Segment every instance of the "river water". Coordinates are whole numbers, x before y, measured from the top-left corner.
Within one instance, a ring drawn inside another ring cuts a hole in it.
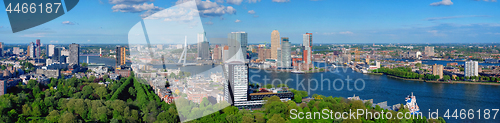
[[[427,117],[429,110],[434,111],[439,110],[439,116],[443,117],[447,109],[451,111],[463,109],[467,110],[472,109],[476,111],[479,109],[500,109],[500,86],[494,85],[453,84],[431,83],[403,80],[390,78],[384,75],[370,75],[354,72],[350,69],[346,69],[338,68],[338,72],[326,72],[306,74],[298,74],[279,72],[272,72],[260,70],[250,70],[250,82],[261,83],[261,85],[270,83],[274,80],[276,86],[280,82],[284,82],[288,79],[293,79],[286,83],[289,87],[308,91],[310,95],[315,94],[338,97],[350,97],[354,95],[358,96],[362,99],[373,99],[374,103],[378,103],[383,101],[387,101],[388,105],[392,105],[400,103],[405,103],[404,98],[413,92],[417,99],[418,104],[422,113]],[[498,115],[497,120],[471,120],[473,122],[500,122]],[[462,122],[462,120],[445,119],[452,122]],[[476,112],[475,119],[478,117]],[[353,80],[347,81],[348,78]]]
[[[416,96],[419,107],[424,116],[428,117],[429,110],[435,112],[437,109],[441,118],[445,115],[446,110],[450,110],[450,117],[456,108],[459,112],[462,108],[466,110],[472,109],[475,111],[481,108],[481,121],[476,111],[473,120],[462,120],[449,117],[451,119],[444,118],[448,122],[500,122],[500,116],[497,116],[495,120],[493,118],[495,111],[491,111],[491,118],[485,121],[483,109],[500,109],[500,86],[496,85],[453,84],[433,83],[428,83],[424,82],[403,80],[391,78],[384,75],[372,75],[357,73],[350,69],[344,69],[339,67],[331,71],[306,74],[299,74],[280,72],[267,71],[255,69],[249,69],[249,83],[260,83],[260,85],[264,85],[272,83],[276,85],[281,83],[285,83],[290,87],[295,89],[308,91],[310,95],[314,94],[318,94],[326,96],[341,97],[350,97],[354,95],[358,96],[362,99],[373,99],[374,103],[386,101],[388,105],[401,104],[405,104],[404,98],[412,93]],[[182,67],[174,65],[166,65],[167,68],[172,69],[179,68],[184,71],[190,72],[194,75],[199,74],[207,74],[215,72],[222,72],[221,66],[204,65],[206,66],[190,66]],[[95,63],[104,63],[107,65],[114,65],[114,59],[94,57],[89,57],[91,64],[95,59]],[[87,57],[81,57],[80,61],[85,61]],[[433,63],[424,61],[425,65]],[[157,64],[156,68],[163,67]],[[445,63],[436,62],[440,64],[447,64]],[[320,67],[325,66],[320,64]]]

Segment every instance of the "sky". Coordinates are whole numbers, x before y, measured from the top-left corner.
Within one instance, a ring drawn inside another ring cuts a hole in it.
[[[201,19],[202,26],[210,42],[210,38],[227,38],[227,33],[241,31],[248,33],[248,42],[252,44],[257,43],[270,43],[272,30],[278,30],[281,37],[289,37],[291,43],[298,44],[302,42],[302,34],[309,32],[313,33],[313,43],[500,43],[500,15],[498,11],[500,4],[495,0],[375,0],[238,0],[196,0],[197,13]],[[153,13],[163,11],[191,0],[81,0],[74,9],[51,21],[24,31],[12,33],[9,20],[6,12],[0,12],[0,41],[9,44],[20,44],[32,42],[39,38],[45,44],[66,44],[70,43],[91,44],[123,44],[128,43],[128,35],[130,30],[139,22]],[[171,19],[179,21],[188,21],[193,19],[190,13],[172,10],[166,13],[172,15]]]

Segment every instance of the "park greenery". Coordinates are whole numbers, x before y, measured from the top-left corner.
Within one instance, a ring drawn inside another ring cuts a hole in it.
[[[446,81],[450,80],[457,81],[465,81],[484,82],[496,82],[500,81],[500,78],[496,77],[480,76],[460,77],[458,76],[452,77],[448,75],[443,75],[443,79],[439,79],[439,75],[425,74],[419,74],[414,72],[413,73],[411,68],[409,67],[405,67],[389,68],[384,67],[377,69],[372,71],[372,72],[377,73],[383,73],[389,75],[407,79],[416,79],[434,81],[441,80]]]
[[[20,84],[8,90],[8,94],[0,96],[0,121],[7,122],[16,122],[20,123],[29,122],[46,122],[50,123],[57,122],[71,123],[82,122],[178,122],[177,112],[175,107],[160,100],[152,90],[150,86],[143,84],[132,75],[115,81],[108,79],[104,79],[111,83],[107,85],[97,83],[103,80],[102,78],[91,77],[83,79],[72,78],[66,79],[62,78],[58,79],[51,79],[50,83],[46,85],[41,84],[33,80],[29,80],[26,85]]]
[[[439,78],[439,76],[438,75],[426,74],[419,74],[411,71],[413,70],[409,67],[404,67],[390,68],[382,67],[373,71],[374,72],[379,73],[383,73],[385,74],[394,76],[407,79],[414,79],[431,80],[438,80]]]
[[[289,112],[293,110],[297,110],[297,112],[320,112],[325,109],[335,112],[349,112],[349,110],[355,110],[360,109],[367,110],[373,113],[376,112],[390,112],[393,114],[400,112],[405,113],[410,111],[403,108],[398,111],[394,111],[381,108],[378,105],[373,108],[371,102],[364,102],[360,100],[349,100],[344,98],[318,95],[320,98],[315,98],[307,102],[296,103],[298,101],[290,101],[282,102],[278,96],[264,97],[265,102],[262,108],[250,110],[248,109],[239,109],[233,106],[225,107],[224,109],[197,119],[188,121],[194,123],[205,123],[209,122],[232,123],[240,122],[243,123],[290,123],[313,122],[344,122],[349,123],[353,122],[380,123],[385,122],[428,123],[445,123],[444,119],[440,117],[437,119],[426,119],[426,117],[420,118],[415,117],[408,119],[395,119],[397,118],[387,119],[384,113],[380,115],[385,119],[379,118],[378,119],[372,118],[366,118],[362,115],[357,119],[337,119],[333,118],[329,119],[324,119],[316,117],[316,119],[298,118],[292,119],[293,115]]]

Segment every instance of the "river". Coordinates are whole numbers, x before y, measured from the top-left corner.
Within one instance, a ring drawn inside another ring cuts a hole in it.
[[[424,116],[428,117],[429,111],[439,111],[439,116],[443,117],[448,108],[451,113],[457,108],[459,112],[462,109],[477,111],[479,109],[500,109],[500,86],[496,85],[455,84],[431,83],[403,80],[391,78],[384,75],[372,75],[357,73],[350,69],[345,69],[338,67],[335,72],[325,72],[305,74],[297,74],[281,72],[276,72],[253,69],[249,69],[249,83],[260,83],[261,86],[275,81],[275,85],[288,80],[287,85],[292,88],[308,91],[310,95],[314,94],[318,94],[326,96],[343,97],[360,96],[361,99],[373,99],[374,103],[386,101],[388,105],[401,104],[405,104],[404,98],[412,93],[416,96],[419,107]],[[166,65],[167,68],[172,69],[179,68],[184,71],[191,72],[193,76],[200,73],[207,75],[212,72],[222,72],[221,66],[204,65],[206,66],[190,66],[182,67],[174,65]],[[445,119],[448,122],[499,122],[500,116],[495,120],[491,119],[496,112],[492,111],[490,120],[485,120],[483,115],[479,121],[477,112],[475,112],[475,116],[473,120],[456,120],[455,118]],[[114,65],[115,59],[94,57],[89,57],[90,63],[104,63],[107,65]],[[446,64],[447,62],[435,62],[424,61],[423,63],[428,64],[432,63]],[[85,61],[87,57],[81,57],[79,61]],[[154,65],[155,68],[164,67],[160,65]],[[319,64],[320,68],[325,65]],[[352,80],[347,81],[348,78]]]
[[[255,83],[261,83],[261,85],[275,81],[275,85],[280,84],[277,82],[284,82],[288,79],[294,79],[286,83],[289,87],[309,91],[309,95],[318,94],[326,96],[343,97],[347,98],[353,96],[354,94],[362,99],[373,99],[374,103],[386,101],[388,105],[392,105],[400,103],[404,104],[405,97],[412,93],[416,96],[418,104],[422,113],[427,117],[429,110],[434,111],[439,110],[439,116],[443,117],[446,110],[450,108],[450,111],[464,109],[468,110],[473,108],[476,112],[479,109],[500,109],[500,86],[494,85],[455,84],[429,83],[417,81],[410,81],[390,78],[384,75],[371,75],[354,72],[350,69],[346,69],[338,68],[338,72],[326,72],[306,74],[298,74],[279,72],[268,72],[261,70],[251,69],[249,73],[250,82]],[[498,122],[499,120],[478,120],[476,115],[476,119],[470,122]],[[455,122],[462,122],[461,120],[445,119],[446,121]],[[352,79],[348,83],[347,78]],[[336,80],[335,84],[331,83]],[[311,82],[307,81],[311,78]],[[304,80],[303,83],[298,82]],[[318,82],[312,80],[316,79]]]

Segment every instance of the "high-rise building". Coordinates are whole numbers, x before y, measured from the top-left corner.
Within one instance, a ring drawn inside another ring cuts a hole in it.
[[[232,32],[228,34],[228,39],[229,39],[228,43],[229,47],[229,51],[232,53],[236,53],[238,49],[241,49],[242,53],[246,54],[248,44],[247,41],[247,33],[245,32]],[[239,43],[240,47],[237,47],[237,43]]]
[[[4,46],[3,42],[0,42],[0,57],[5,55],[4,54],[4,52],[3,54],[4,50]]]
[[[277,66],[283,68],[291,68],[291,45],[288,37],[282,37],[281,40],[281,46],[278,51],[278,61]]]
[[[478,69],[478,62],[476,61],[472,61],[473,60],[469,61],[466,61],[465,64],[465,69],[464,74],[466,77],[475,76],[479,76],[478,71],[479,67]]]
[[[307,34],[303,34],[303,60],[306,65],[308,65],[312,63],[311,59],[312,55],[312,33],[305,33]]]
[[[61,52],[61,56],[69,56],[70,55],[70,51],[68,49],[62,48]]]
[[[267,49],[266,47],[259,47],[258,50],[258,59],[264,61],[267,59],[271,59],[271,49]]]
[[[232,104],[236,106],[244,105],[247,100],[248,88],[248,66],[242,61],[232,61],[225,63],[224,67],[225,75],[228,81],[224,83],[224,99],[227,99],[228,103]]]
[[[229,52],[229,46],[224,46],[224,48],[222,48],[222,58],[223,62],[227,61],[230,57]]]
[[[49,45],[48,44],[47,48],[46,52],[47,50],[47,55],[48,57],[52,57],[54,53],[54,50],[55,46],[53,45]]]
[[[18,55],[20,54],[20,48],[18,47],[13,47],[13,54]]]
[[[79,44],[78,44],[73,43],[69,45],[69,56],[68,56],[69,58],[68,63],[71,64],[79,64],[79,48],[80,50]]]
[[[209,42],[207,40],[206,36],[206,32],[202,33],[199,33],[198,36],[198,43],[197,47],[198,49],[197,55],[198,59],[209,59],[210,55],[209,46]]]
[[[40,39],[37,39],[36,41],[35,52],[35,56],[36,58],[40,58],[41,56],[41,44]]]
[[[220,60],[221,58],[221,50],[219,46],[220,45],[216,45],[212,52],[212,59],[215,60]]]
[[[35,44],[33,42],[29,42],[31,43],[29,44],[27,49],[27,53],[30,58],[35,58],[36,57],[35,54]]]
[[[279,34],[278,30],[273,30],[271,34],[271,59],[277,59],[277,50],[280,46],[280,32]]]
[[[435,75],[439,75],[439,79],[442,79],[443,77],[443,65],[439,65],[435,64],[432,66],[432,74]]]
[[[425,55],[429,57],[434,56],[435,55],[434,51],[434,47],[430,46],[426,46],[424,52]]]
[[[368,54],[365,59],[365,63],[368,64],[370,64],[370,56]]]
[[[163,50],[163,45],[162,44],[158,44],[157,47],[158,50]]]
[[[119,66],[125,65],[126,61],[126,54],[125,47],[121,47],[119,46],[117,47],[116,48],[116,65]]]
[[[0,83],[0,96],[6,94],[7,90],[7,85],[6,87],[7,83],[7,80],[1,80]]]
[[[55,61],[63,63],[60,61],[60,57],[63,55],[61,53],[63,49],[62,47],[58,47],[54,48],[54,51],[52,55],[52,60]]]

